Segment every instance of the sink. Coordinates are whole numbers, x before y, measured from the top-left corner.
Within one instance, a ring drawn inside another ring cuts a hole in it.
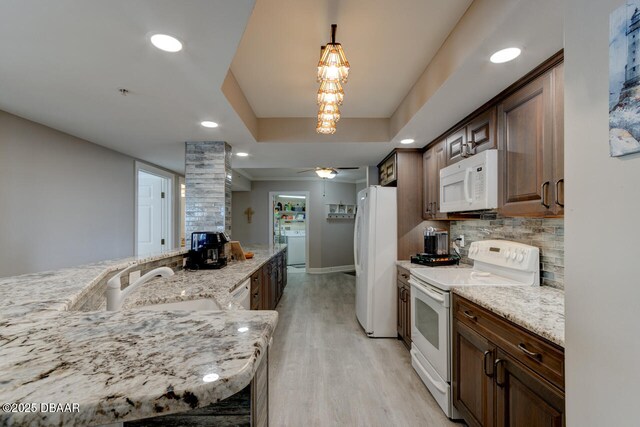
[[[209,310],[213,311],[217,310],[221,310],[221,308],[215,300],[211,299],[194,299],[196,300],[183,301],[168,303],[157,304],[139,307],[136,309],[147,310],[163,311],[178,310],[192,311]]]

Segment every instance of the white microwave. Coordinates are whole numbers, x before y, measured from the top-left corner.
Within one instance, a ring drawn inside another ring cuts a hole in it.
[[[498,161],[497,150],[493,149],[479,153],[440,170],[440,212],[459,212],[496,209],[498,204]]]

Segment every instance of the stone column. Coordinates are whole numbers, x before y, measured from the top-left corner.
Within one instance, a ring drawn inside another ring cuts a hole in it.
[[[194,142],[186,142],[185,169],[186,199],[186,212],[185,221],[187,246],[190,247],[191,233],[197,231],[223,231],[230,235],[231,231],[231,181],[232,177],[231,164],[231,148],[225,141],[198,141]]]

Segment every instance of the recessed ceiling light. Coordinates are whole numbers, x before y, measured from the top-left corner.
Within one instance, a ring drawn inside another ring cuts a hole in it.
[[[202,121],[201,124],[203,127],[212,128],[216,128],[219,126],[218,123],[211,121]]]
[[[247,157],[249,154],[245,152],[239,152],[235,154],[238,156],[241,157]]]
[[[182,50],[182,44],[179,40],[174,37],[164,34],[155,34],[150,37],[151,43],[156,47],[161,50],[168,52],[177,52]]]
[[[521,49],[513,47],[509,48],[503,49],[496,52],[490,57],[490,61],[494,63],[504,63],[513,60],[518,57],[521,53]]]
[[[415,142],[415,140],[413,139],[404,139],[399,142],[402,144],[411,144]]]

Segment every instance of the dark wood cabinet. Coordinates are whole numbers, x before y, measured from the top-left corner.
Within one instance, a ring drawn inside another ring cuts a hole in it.
[[[446,162],[447,165],[452,164],[464,158],[467,142],[467,134],[466,127],[462,127],[448,135],[445,140],[445,144]]]
[[[520,363],[513,357],[498,348],[495,362],[496,406],[496,427],[516,426],[539,427],[562,427],[565,423],[565,401],[563,392],[548,384],[548,382]]]
[[[264,306],[263,283],[263,275],[261,269],[252,274],[251,279],[251,310],[262,310]]]
[[[410,256],[423,251],[423,247],[421,243],[422,230],[420,226],[423,220],[422,216],[423,192],[422,149],[407,149],[399,148],[394,150],[377,165],[381,173],[391,163],[393,164],[395,176],[393,181],[388,181],[383,185],[396,187],[397,207],[397,259],[409,259]]]
[[[497,147],[497,137],[496,133],[497,123],[497,108],[493,106],[472,119],[466,127],[467,135],[467,141],[466,146],[462,152],[467,156],[473,155],[488,149],[492,149]]]
[[[423,219],[446,219],[448,214],[440,212],[440,170],[446,166],[447,150],[448,145],[446,141],[442,141],[434,145],[423,153]]]
[[[563,214],[564,192],[563,167],[563,67],[561,65],[548,71],[507,98],[498,105],[498,143],[500,151],[500,213],[506,216],[557,216]]]
[[[251,310],[274,310],[281,298],[287,283],[287,268],[286,263],[287,251],[285,249],[266,263],[257,271],[252,274],[251,279]]]
[[[469,426],[511,426],[560,427],[565,425],[564,364],[564,350],[555,345],[461,297],[453,295],[453,361],[452,384],[454,404]]]
[[[411,348],[411,288],[408,281],[409,279],[409,271],[398,266],[397,291],[397,328],[398,338],[402,340],[406,347],[409,349]]]
[[[463,124],[456,130],[448,134],[445,138],[445,165],[450,165],[470,156],[491,148],[496,148],[496,107],[494,106],[481,112]]]
[[[379,184],[383,186],[389,185],[393,183],[397,180],[397,157],[395,152],[384,160],[382,164],[378,165],[379,173]]]
[[[453,368],[456,372],[453,375],[455,379],[452,384],[455,405],[470,426],[491,426],[494,415],[493,393],[493,361],[496,349],[492,343],[460,322],[454,320],[453,331],[454,343]]]

